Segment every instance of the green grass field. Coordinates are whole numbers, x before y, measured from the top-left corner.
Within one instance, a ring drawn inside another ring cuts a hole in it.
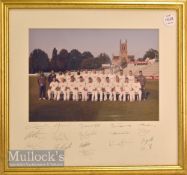
[[[38,87],[36,77],[30,77],[29,80],[29,121],[88,121],[159,121],[159,80],[151,80],[147,81],[146,88],[149,93],[148,99],[146,101],[136,102],[138,101],[132,102],[112,102],[108,101],[102,102],[89,102],[91,101],[86,102],[62,101],[58,101],[38,100]]]

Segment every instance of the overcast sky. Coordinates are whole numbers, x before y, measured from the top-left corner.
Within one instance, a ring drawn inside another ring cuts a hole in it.
[[[112,55],[119,55],[119,45],[120,39],[123,41],[128,40],[128,55],[135,55],[135,59],[142,57],[147,50],[151,48],[158,50],[159,48],[159,30],[155,29],[29,29],[29,52],[31,53],[34,49],[38,48],[43,50],[48,54],[49,58],[51,58],[53,47],[57,48],[58,52],[62,49],[65,49],[69,51],[73,49],[78,49],[80,52],[89,51],[95,56],[99,55],[101,53],[107,53],[112,59]]]

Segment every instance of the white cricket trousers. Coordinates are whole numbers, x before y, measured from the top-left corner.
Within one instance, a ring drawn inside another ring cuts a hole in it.
[[[57,94],[57,98],[58,102],[60,99],[60,95],[63,94],[63,100],[66,101],[67,99],[67,94],[65,90],[60,90],[62,91],[58,91]]]
[[[54,97],[53,99],[56,100],[57,96],[57,91],[52,89],[49,89],[48,92],[48,99],[50,100],[53,93]]]
[[[142,91],[140,90],[135,92],[134,93],[134,98],[135,100],[135,95],[138,95],[138,101],[141,101],[142,97]]]
[[[104,101],[108,100],[107,99],[107,93],[109,96],[109,100],[112,101],[112,92],[110,91],[105,91],[104,94]]]
[[[122,97],[123,95],[121,91],[113,91],[112,93],[112,97],[115,102],[117,99],[117,94],[119,94],[119,96],[118,100],[121,101],[122,101]]]
[[[129,92],[124,92],[123,95],[123,101],[126,101],[126,96],[127,94],[127,99],[131,101],[130,102],[134,101],[135,99],[134,93],[131,91],[127,91]]]
[[[87,101],[87,91],[83,90],[79,91],[79,93],[80,93],[82,97],[82,101]]]

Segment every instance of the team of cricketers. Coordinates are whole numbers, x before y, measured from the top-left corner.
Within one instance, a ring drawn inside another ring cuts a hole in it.
[[[56,75],[53,71],[48,78],[49,86],[47,92],[48,100],[58,100],[56,101],[62,100],[67,101],[71,100],[76,101],[107,101],[105,100],[114,101],[129,101],[131,102],[136,100],[141,102],[144,93],[145,85],[146,80],[141,71],[140,71],[138,76],[134,76],[132,71],[129,71],[128,75],[124,75],[123,70],[116,74],[110,73],[105,73],[105,70],[99,71],[93,70],[95,71],[88,71],[70,72],[64,73],[60,72]],[[41,82],[43,82],[42,80],[41,78]]]

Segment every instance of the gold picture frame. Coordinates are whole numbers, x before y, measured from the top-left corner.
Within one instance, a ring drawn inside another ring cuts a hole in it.
[[[187,35],[186,37],[187,29],[186,21],[187,17],[187,0],[145,0],[141,1],[127,0],[117,0],[119,1],[111,0],[77,0],[53,0],[55,1],[47,0],[0,0],[1,5],[0,10],[1,25],[0,30],[1,45],[0,50],[0,71],[1,69],[0,78],[0,94],[1,104],[0,111],[1,115],[0,120],[0,174],[4,175],[33,174],[49,174],[53,175],[62,174],[112,174],[159,174],[176,175],[178,174],[183,175],[187,175],[187,116],[186,106],[187,98],[186,94],[187,90],[187,72],[186,68],[187,66],[186,59],[187,51],[186,47]],[[9,88],[10,90],[9,81],[9,11],[12,9],[63,9],[68,9],[142,9],[144,10],[149,9],[176,10],[177,14],[177,37],[178,49],[177,47],[178,55],[178,130],[178,165],[143,166],[131,166],[99,167],[101,166],[93,167],[49,167],[17,168],[8,166],[9,135]]]

